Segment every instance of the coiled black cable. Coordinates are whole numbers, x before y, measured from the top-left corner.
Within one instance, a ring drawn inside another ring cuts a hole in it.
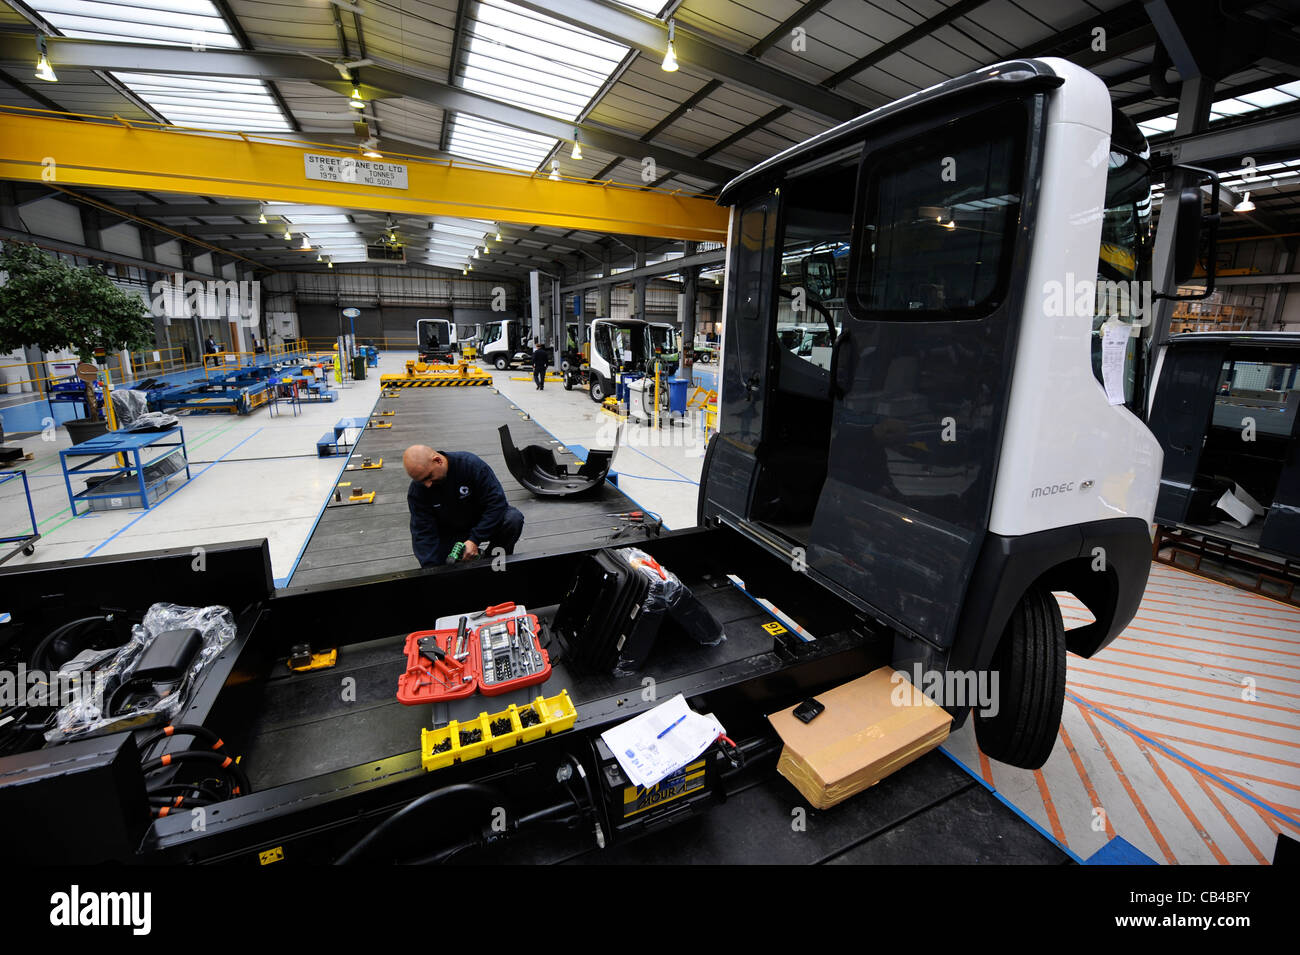
[[[159,786],[149,790],[149,796],[181,795],[189,797],[189,794],[197,794],[197,798],[205,799],[211,802],[220,802],[227,798],[220,795],[214,790],[198,783],[175,783]]]
[[[224,741],[214,732],[198,724],[171,724],[148,737],[139,744],[139,749],[142,754],[156,744],[175,735],[190,735],[203,742],[207,743],[209,752],[218,750],[224,745]]]
[[[234,779],[236,786],[231,795],[241,795],[252,791],[247,776],[234,759],[217,752],[197,750],[191,750],[170,754],[166,754],[158,758],[145,761],[142,766],[142,772],[146,775],[177,763],[192,762],[203,762],[215,765],[218,770],[227,774]]]

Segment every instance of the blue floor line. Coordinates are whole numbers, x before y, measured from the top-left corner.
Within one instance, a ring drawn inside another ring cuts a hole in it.
[[[623,477],[640,480],[659,482],[680,483],[684,483],[698,486],[698,482],[683,478],[661,478],[639,475],[624,471],[620,471],[616,472]]]
[[[82,556],[90,557],[140,520],[152,513],[153,509],[161,505],[173,495],[191,484],[204,474],[207,470],[219,463],[227,456],[262,430],[264,429],[260,427],[232,447],[219,458],[209,463],[186,481],[166,494],[159,500],[101,542]]]
[[[1116,717],[1083,700],[1072,693],[1067,692],[1067,696],[1078,705],[1085,707],[1095,714],[1158,749],[1166,755],[1178,761],[1191,770],[1214,780],[1230,790],[1236,795],[1260,809],[1293,825],[1300,825],[1300,821],[1274,809],[1240,788],[1205,768],[1172,751],[1164,745]]]
[[[685,481],[698,486],[698,481],[690,478],[680,472],[647,454],[632,446],[624,444],[619,448],[625,448],[640,454],[650,460],[657,465],[669,471]]]
[[[997,790],[988,784],[982,777],[944,747],[940,745],[939,750],[969,775],[980,785],[1023,820],[1033,827],[1038,833],[1062,850],[1077,864],[1086,864],[1085,860],[1055,838],[1052,833],[1046,830],[1018,807],[1011,802]]]
[[[335,478],[335,484],[327,494],[309,531],[295,558],[287,575],[274,580],[275,589],[283,589],[288,587],[300,561],[316,530],[336,486],[344,473],[360,441],[359,435],[357,441],[344,459]],[[366,418],[372,416],[381,399],[382,386]]]

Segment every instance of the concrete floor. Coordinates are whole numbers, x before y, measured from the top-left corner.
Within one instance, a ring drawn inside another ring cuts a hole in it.
[[[185,482],[183,473],[169,481],[167,496],[150,508],[86,512],[84,503],[78,503],[79,516],[73,518],[58,452],[70,445],[65,428],[54,429],[47,441],[39,434],[8,440],[36,456],[26,464],[41,538],[32,557],[14,556],[4,566],[136,552],[165,547],[188,546],[264,537],[269,541],[273,571],[279,583],[288,577],[343,466],[343,458],[318,458],[314,442],[342,416],[367,415],[378,397],[378,376],[339,387],[339,401],[304,405],[298,417],[287,411],[272,418],[265,406],[246,417],[224,413],[180,416],[190,462],[191,481]],[[11,481],[0,487],[0,535],[22,534],[27,517],[20,483]]]
[[[1158,863],[1267,863],[1279,832],[1300,833],[1300,610],[1161,565],[1155,565],[1138,618],[1110,647],[1089,661],[1070,657],[1065,712],[1057,746],[1043,769],[1032,773],[991,762],[979,752],[969,723],[944,745],[950,756],[1082,860],[1120,838]],[[37,455],[28,468],[42,538],[33,557],[15,556],[10,565],[260,537],[268,538],[277,584],[287,583],[343,466],[343,458],[318,459],[314,441],[341,416],[368,414],[378,397],[378,375],[373,368],[367,381],[344,386],[335,404],[304,406],[302,417],[270,417],[264,408],[245,418],[216,415],[184,417],[193,480],[174,480],[169,496],[154,507],[71,517],[57,452],[68,444],[66,434],[16,441]],[[660,431],[615,420],[579,392],[567,392],[556,382],[537,392],[527,371],[493,374],[499,391],[561,443],[576,449],[620,446],[614,464],[623,491],[673,528],[693,526],[704,442],[695,426]],[[12,482],[0,488],[0,533],[17,533],[25,517],[20,488]],[[1087,611],[1067,595],[1058,595],[1068,628],[1088,621]],[[399,371],[408,354],[396,352],[380,356],[380,373]],[[706,367],[699,376],[711,388],[713,370]]]

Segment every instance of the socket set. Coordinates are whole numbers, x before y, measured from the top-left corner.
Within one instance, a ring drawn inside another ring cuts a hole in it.
[[[549,667],[538,644],[536,633],[537,618],[530,614],[500,623],[482,626],[477,631],[481,657],[481,685],[486,693],[492,695],[487,688],[509,683],[520,686],[528,685],[525,679],[540,673]]]
[[[461,616],[457,627],[417,632],[408,635],[405,645],[407,669],[399,679],[397,699],[404,704],[413,705],[467,697],[478,691],[490,696],[545,682],[551,674],[549,655],[539,644],[539,621],[536,615],[516,611],[513,604],[495,606],[481,614]],[[469,625],[472,618],[485,618],[477,627]]]

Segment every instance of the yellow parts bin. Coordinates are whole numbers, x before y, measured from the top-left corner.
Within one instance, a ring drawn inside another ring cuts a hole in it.
[[[491,714],[482,711],[477,718],[462,722],[453,720],[445,727],[437,729],[423,729],[421,733],[421,755],[424,768],[430,771],[562,731],[572,728],[576,720],[576,709],[564,689],[557,696],[536,698],[531,704],[521,707],[512,703],[506,710]]]
[[[948,736],[952,716],[913,686],[903,673],[887,666],[815,697],[826,709],[807,723],[794,716],[795,706],[767,717],[785,744],[776,770],[793,784],[814,808],[827,809],[862,791],[941,744]]]

